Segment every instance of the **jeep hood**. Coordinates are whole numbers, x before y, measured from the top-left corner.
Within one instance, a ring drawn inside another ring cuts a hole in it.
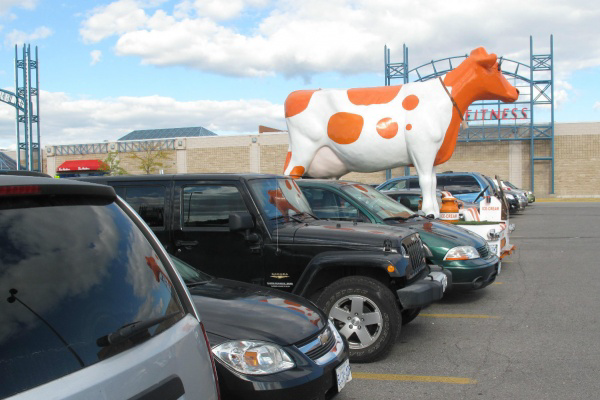
[[[294,244],[336,245],[346,247],[370,247],[383,248],[385,240],[389,240],[394,248],[398,247],[401,239],[416,232],[415,230],[403,227],[396,227],[366,223],[359,223],[340,221],[317,220],[310,224],[304,225],[297,228],[294,234]]]

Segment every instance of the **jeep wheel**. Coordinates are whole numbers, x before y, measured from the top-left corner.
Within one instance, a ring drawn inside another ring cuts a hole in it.
[[[349,343],[350,349],[350,360],[354,362],[372,362],[388,352],[395,342],[400,332],[402,317],[395,298],[391,290],[377,280],[362,276],[351,276],[335,281],[324,290],[319,297],[317,305],[322,308],[333,321],[338,330],[345,336]]]
[[[413,309],[404,310],[401,312],[402,316],[402,325],[406,325],[415,319],[419,314],[421,310],[421,308],[417,308]]]

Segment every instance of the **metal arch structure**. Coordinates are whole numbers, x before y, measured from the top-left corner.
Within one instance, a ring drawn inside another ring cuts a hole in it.
[[[15,47],[15,85],[16,93],[0,89],[0,101],[13,106],[16,111],[16,124],[17,156],[16,169],[21,170],[37,171],[42,172],[42,162],[40,140],[39,113],[39,67],[37,46],[32,54],[30,45],[23,45],[21,60],[19,57],[17,44]],[[18,78],[21,72],[21,84]]]
[[[465,114],[465,119],[469,121],[469,128],[460,130],[458,142],[523,141],[530,141],[530,187],[533,192],[535,185],[535,162],[551,162],[551,193],[555,192],[554,183],[555,170],[554,155],[554,73],[553,36],[550,35],[550,53],[533,54],[533,39],[530,35],[530,50],[529,65],[501,57],[502,72],[521,92],[519,99],[510,106],[520,105],[524,118],[502,119],[498,117],[506,112],[505,104],[499,101],[479,101],[474,103]],[[408,55],[408,48],[403,44],[403,56],[401,63],[391,63],[390,50],[387,46],[384,47],[385,85],[390,85],[393,79],[400,79],[405,84],[411,81],[420,82],[443,76],[461,63],[469,55],[454,56],[429,62],[409,70]],[[550,141],[550,154],[541,156],[536,154],[535,146],[538,141]],[[475,108],[475,119],[479,110],[483,113],[482,120],[469,120],[469,114]],[[541,120],[537,115],[549,110],[549,121]],[[497,119],[484,120],[487,111]],[[389,169],[386,173],[386,180],[392,177]],[[409,168],[405,166],[405,174],[409,175]],[[524,119],[527,123],[518,123]],[[529,111],[528,117],[525,110]]]

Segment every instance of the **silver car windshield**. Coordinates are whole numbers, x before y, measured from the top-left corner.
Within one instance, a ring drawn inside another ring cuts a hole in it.
[[[382,219],[399,217],[402,218],[407,218],[413,215],[414,212],[386,195],[381,193],[368,185],[354,184],[350,184],[342,186],[342,190],[344,191]]]

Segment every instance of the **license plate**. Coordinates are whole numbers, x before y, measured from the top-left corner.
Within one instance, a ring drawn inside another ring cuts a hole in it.
[[[441,283],[443,288],[443,293],[446,290],[448,283],[447,277],[443,272],[433,271],[428,275],[432,276],[433,280],[437,281]]]
[[[343,389],[347,382],[350,382],[352,379],[352,374],[348,358],[339,366],[335,369],[337,380],[337,387],[339,392]]]
[[[496,255],[500,255],[498,253],[498,245],[496,244],[492,245],[489,245],[490,249],[491,252]]]

